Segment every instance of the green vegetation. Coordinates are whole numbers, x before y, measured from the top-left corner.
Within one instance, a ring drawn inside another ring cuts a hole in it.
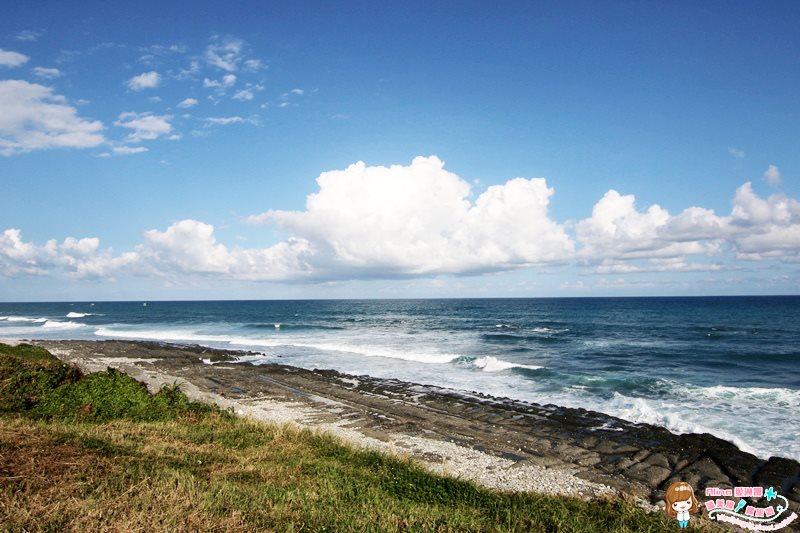
[[[24,344],[14,347],[0,344],[0,413],[19,413],[35,419],[92,422],[106,422],[118,419],[126,419],[136,421],[165,421],[193,413],[199,415],[215,411],[213,407],[188,400],[176,387],[166,387],[154,395],[149,394],[145,386],[126,375],[109,368],[106,372],[92,374],[84,377],[77,369],[61,362],[42,348]]]
[[[468,482],[433,475],[409,459],[345,447],[334,438],[290,425],[276,426],[235,418],[217,408],[191,402],[174,386],[153,395],[129,377],[112,371],[84,376],[38,348],[24,345],[12,348],[0,344],[0,523],[10,530],[225,531],[599,531],[673,531],[677,526],[662,515],[649,515],[628,502],[617,500],[590,501],[529,494],[510,494],[481,488]]]

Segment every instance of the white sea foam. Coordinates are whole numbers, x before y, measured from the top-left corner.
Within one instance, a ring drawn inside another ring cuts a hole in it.
[[[237,338],[229,341],[233,345],[275,347],[289,347],[308,348],[322,351],[348,353],[368,357],[378,357],[410,361],[429,364],[445,364],[459,357],[459,354],[432,352],[406,351],[405,349],[397,350],[380,346],[356,345],[309,342],[290,342],[267,339]]]
[[[522,368],[534,370],[543,368],[540,366],[519,364],[500,360],[492,356],[487,356],[476,359],[472,363],[475,367],[487,372],[497,372],[507,370],[513,368]]]
[[[417,362],[429,364],[445,364],[459,357],[459,354],[432,352],[408,351],[404,349],[395,350],[387,347],[360,344],[356,345],[315,342],[297,342],[273,339],[224,335],[212,335],[202,334],[189,330],[165,329],[149,329],[137,330],[105,328],[98,328],[95,332],[96,336],[166,341],[183,341],[203,343],[226,343],[230,345],[249,347],[280,347],[313,349],[328,352],[336,352],[352,354],[368,357],[379,357]]]
[[[204,342],[230,342],[231,336],[221,335],[216,336],[197,334],[195,331],[167,329],[162,330],[156,329],[128,330],[105,328],[99,328],[93,333],[97,336],[125,338],[164,341],[181,341]]]
[[[22,322],[39,323],[43,323],[47,321],[47,318],[36,318],[17,316],[8,316],[5,321],[12,322]]]
[[[255,355],[249,354],[245,355],[237,356],[235,360],[237,362],[248,362],[256,364],[257,363],[261,363],[266,362],[267,358],[265,355],[259,354]]]
[[[675,384],[673,390],[684,395],[696,397],[700,400],[708,402],[716,402],[746,404],[763,407],[768,406],[791,409],[800,409],[800,390],[796,390],[784,388],[740,387],[721,386],[703,387],[693,387]]]
[[[634,398],[615,392],[612,399],[604,406],[598,406],[602,411],[636,423],[644,423],[664,427],[675,433],[709,433],[733,443],[742,450],[763,457],[768,457],[775,453],[770,443],[762,443],[759,435],[760,423],[748,428],[746,424],[731,425],[729,415],[734,414],[722,412],[698,405],[687,405],[681,401],[640,398]]]
[[[68,318],[83,318],[89,316],[103,316],[93,313],[72,312],[68,312],[66,316]]]
[[[796,402],[800,401],[800,391],[779,388],[771,389],[748,387],[741,388],[720,386],[711,387],[677,386],[672,390],[675,394],[665,398],[653,398],[633,397],[616,392],[610,398],[605,399],[577,390],[549,393],[546,397],[535,394],[529,399],[539,402],[544,401],[572,407],[581,407],[603,412],[636,423],[644,423],[664,427],[675,433],[709,433],[733,443],[742,450],[764,458],[776,455],[800,460],[800,442],[796,439],[798,423]],[[765,432],[771,436],[767,439],[763,438]]]
[[[65,322],[54,320],[46,320],[42,326],[42,328],[51,329],[66,330],[79,329],[85,326],[85,324],[74,322]]]

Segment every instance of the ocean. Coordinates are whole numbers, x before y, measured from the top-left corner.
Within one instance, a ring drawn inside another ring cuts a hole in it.
[[[800,460],[800,296],[768,297],[750,297],[380,300],[0,303],[0,339],[136,339],[184,343],[258,352],[240,357],[241,362],[286,364],[397,379],[534,402],[595,410],[638,423],[657,424],[677,433],[708,432],[764,459],[774,455]]]

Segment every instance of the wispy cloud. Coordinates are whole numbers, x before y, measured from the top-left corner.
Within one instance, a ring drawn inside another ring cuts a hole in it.
[[[149,151],[149,149],[145,147],[141,146],[136,146],[116,145],[111,147],[111,151],[98,154],[97,157],[105,158],[114,155],[130,155],[142,153]]]
[[[129,89],[136,91],[140,91],[146,89],[155,88],[159,86],[161,81],[161,77],[159,73],[155,71],[145,72],[129,79],[126,83]]]
[[[306,92],[300,88],[295,88],[281,94],[279,99],[278,106],[282,108],[290,107],[290,105],[294,106],[298,105],[292,103],[291,100],[295,97],[303,96]]]
[[[32,73],[36,76],[45,79],[54,79],[63,76],[63,73],[59,69],[55,68],[37,67],[32,68]]]
[[[151,54],[155,55],[159,55],[182,54],[187,52],[187,48],[185,45],[181,44],[161,45],[158,44],[140,48],[141,51]]]
[[[35,41],[45,33],[44,30],[24,30],[16,34],[14,38],[19,41]]]
[[[763,177],[767,183],[773,187],[779,187],[781,183],[781,174],[778,167],[774,165],[769,165],[766,171],[764,172]]]
[[[732,147],[728,147],[728,153],[733,157],[738,160],[740,160],[745,158],[745,154],[744,150]]]
[[[253,118],[244,118],[240,116],[232,116],[230,117],[209,117],[204,119],[207,126],[219,125],[242,124],[246,123],[253,124],[257,124],[257,121]]]
[[[232,98],[236,100],[243,101],[252,101],[255,97],[255,93],[263,90],[264,86],[260,84],[248,84],[245,88],[235,93]]]
[[[243,62],[243,66],[244,70],[251,72],[255,72],[260,70],[266,68],[263,64],[261,60],[255,59],[249,59]]]
[[[67,104],[66,98],[53,92],[52,88],[19,80],[1,80],[0,85],[0,154],[7,156],[30,151],[62,147],[67,148],[86,148],[95,147],[105,142],[102,132],[104,128],[102,122],[84,119],[79,117],[75,108]]]
[[[196,106],[198,104],[198,100],[194,98],[187,98],[177,104],[177,107],[181,108],[186,109]]]
[[[140,146],[130,147],[132,146],[116,146],[112,148],[114,154],[122,155],[126,155],[142,153],[147,152],[148,148]]]
[[[29,60],[29,57],[23,54],[13,51],[7,51],[0,48],[0,67],[16,67],[21,65],[25,63]]]
[[[237,38],[214,36],[206,49],[205,58],[208,64],[223,70],[231,72],[238,70],[239,64],[242,60],[241,56],[244,44],[242,40]]]
[[[139,48],[139,50],[144,53],[138,59],[139,62],[150,66],[154,66],[162,63],[171,56],[187,53],[187,47],[181,44],[163,45],[157,45],[159,44]]]
[[[191,60],[188,68],[181,68],[175,78],[181,79],[193,78],[199,74],[201,70],[200,61],[196,60]]]

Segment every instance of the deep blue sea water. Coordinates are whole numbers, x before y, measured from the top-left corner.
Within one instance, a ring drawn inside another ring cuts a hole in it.
[[[779,455],[800,460],[800,297],[775,297],[402,300],[309,301],[147,302],[0,303],[0,338],[139,339],[194,343],[231,349],[254,350],[262,355],[241,357],[244,362],[281,362],[307,368],[332,368],[348,373],[387,377],[537,402],[592,409],[633,421],[661,425],[675,432],[710,432],[762,457]]]

